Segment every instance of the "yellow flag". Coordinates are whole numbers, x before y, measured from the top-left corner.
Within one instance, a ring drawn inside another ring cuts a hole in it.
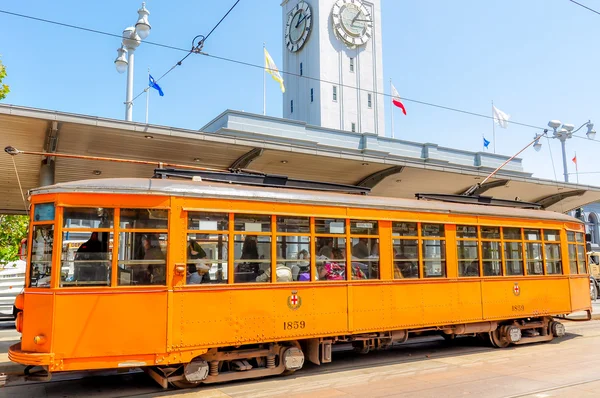
[[[285,93],[284,81],[280,73],[273,60],[267,50],[264,47],[265,63],[265,71],[271,75],[273,79],[279,83],[281,88],[282,93]]]

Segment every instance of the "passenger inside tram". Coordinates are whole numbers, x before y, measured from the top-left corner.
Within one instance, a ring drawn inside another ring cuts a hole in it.
[[[310,258],[308,251],[304,249],[299,252],[297,256],[298,258],[298,262],[292,266],[292,276],[294,281],[310,281],[310,262],[309,258]]]
[[[249,260],[247,261],[236,264],[234,271],[234,281],[237,283],[251,282],[255,281],[259,273],[259,261],[258,263],[259,257],[257,239],[257,235],[246,235],[242,248],[242,253],[239,260]]]
[[[189,264],[193,266],[194,272],[190,273],[186,281],[187,284],[193,284],[210,283],[211,281],[209,274],[210,266],[203,264]]]
[[[143,237],[142,239],[144,251],[144,260],[165,260],[165,256],[160,247],[158,236],[150,234]],[[143,283],[148,284],[157,284],[166,282],[165,270],[164,266],[155,266],[153,262],[147,265]],[[160,265],[162,265],[162,261],[160,261]]]
[[[74,256],[73,280],[80,282],[95,282],[106,283],[108,276],[108,263],[106,262],[108,254],[108,245],[99,239],[98,232],[92,232],[89,239],[80,246]],[[107,233],[103,233],[104,240],[107,240]],[[68,270],[66,274],[68,275]]]

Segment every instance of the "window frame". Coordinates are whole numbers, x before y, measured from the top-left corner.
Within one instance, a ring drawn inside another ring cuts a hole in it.
[[[232,279],[232,274],[230,274],[230,264],[231,252],[233,251],[230,232],[233,225],[232,213],[225,211],[216,211],[186,211],[185,218],[186,222],[185,229],[185,262],[186,272],[183,281],[183,285],[185,288],[207,286],[221,286],[231,284],[230,279]],[[227,258],[221,260],[220,262],[225,262],[226,264],[227,277],[224,281],[211,283],[189,284],[187,282],[187,278],[188,252],[187,248],[190,234],[205,234],[221,236],[226,236],[225,240],[227,248]],[[189,223],[190,215],[195,213],[206,214],[222,214],[227,216],[227,229],[219,230],[189,229]]]

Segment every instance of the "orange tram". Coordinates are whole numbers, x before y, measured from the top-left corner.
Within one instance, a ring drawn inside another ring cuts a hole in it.
[[[351,344],[360,352],[385,348],[421,333],[437,333],[449,339],[459,335],[480,335],[497,347],[547,341],[565,334],[564,326],[552,317],[582,310],[591,311],[583,224],[575,218],[549,211],[352,195],[339,193],[168,179],[128,179],[122,178],[64,183],[31,190],[30,249],[25,291],[17,299],[17,329],[22,335],[21,343],[9,347],[9,359],[26,366],[30,377],[49,379],[53,373],[84,370],[141,368],[166,389],[170,384],[182,388],[211,383],[289,373],[301,369],[305,361],[320,364],[331,362],[333,344]]]

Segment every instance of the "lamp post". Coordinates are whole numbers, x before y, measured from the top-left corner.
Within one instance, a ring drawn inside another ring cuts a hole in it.
[[[134,27],[127,27],[123,32],[122,36],[123,38],[121,47],[117,49],[118,55],[114,62],[118,73],[124,73],[127,69],[126,102],[125,100],[126,114],[126,121],[132,121],[133,99],[134,56],[135,51],[141,43],[143,39],[147,38],[150,33],[151,27],[148,21],[148,17],[150,13],[145,6],[145,2],[143,2],[141,7],[138,11],[138,19]]]
[[[587,127],[586,137],[591,140],[595,139],[596,132],[594,129],[594,124],[589,121],[581,125],[578,129],[574,130],[574,125],[570,124],[563,124],[558,120],[551,120],[548,124],[549,127],[553,129],[553,135],[551,138],[559,139],[561,143],[563,165],[564,177],[565,182],[569,182],[569,176],[567,168],[566,145],[566,140],[571,138],[578,131],[585,126]],[[542,146],[538,139],[534,145],[536,151],[540,150]]]

